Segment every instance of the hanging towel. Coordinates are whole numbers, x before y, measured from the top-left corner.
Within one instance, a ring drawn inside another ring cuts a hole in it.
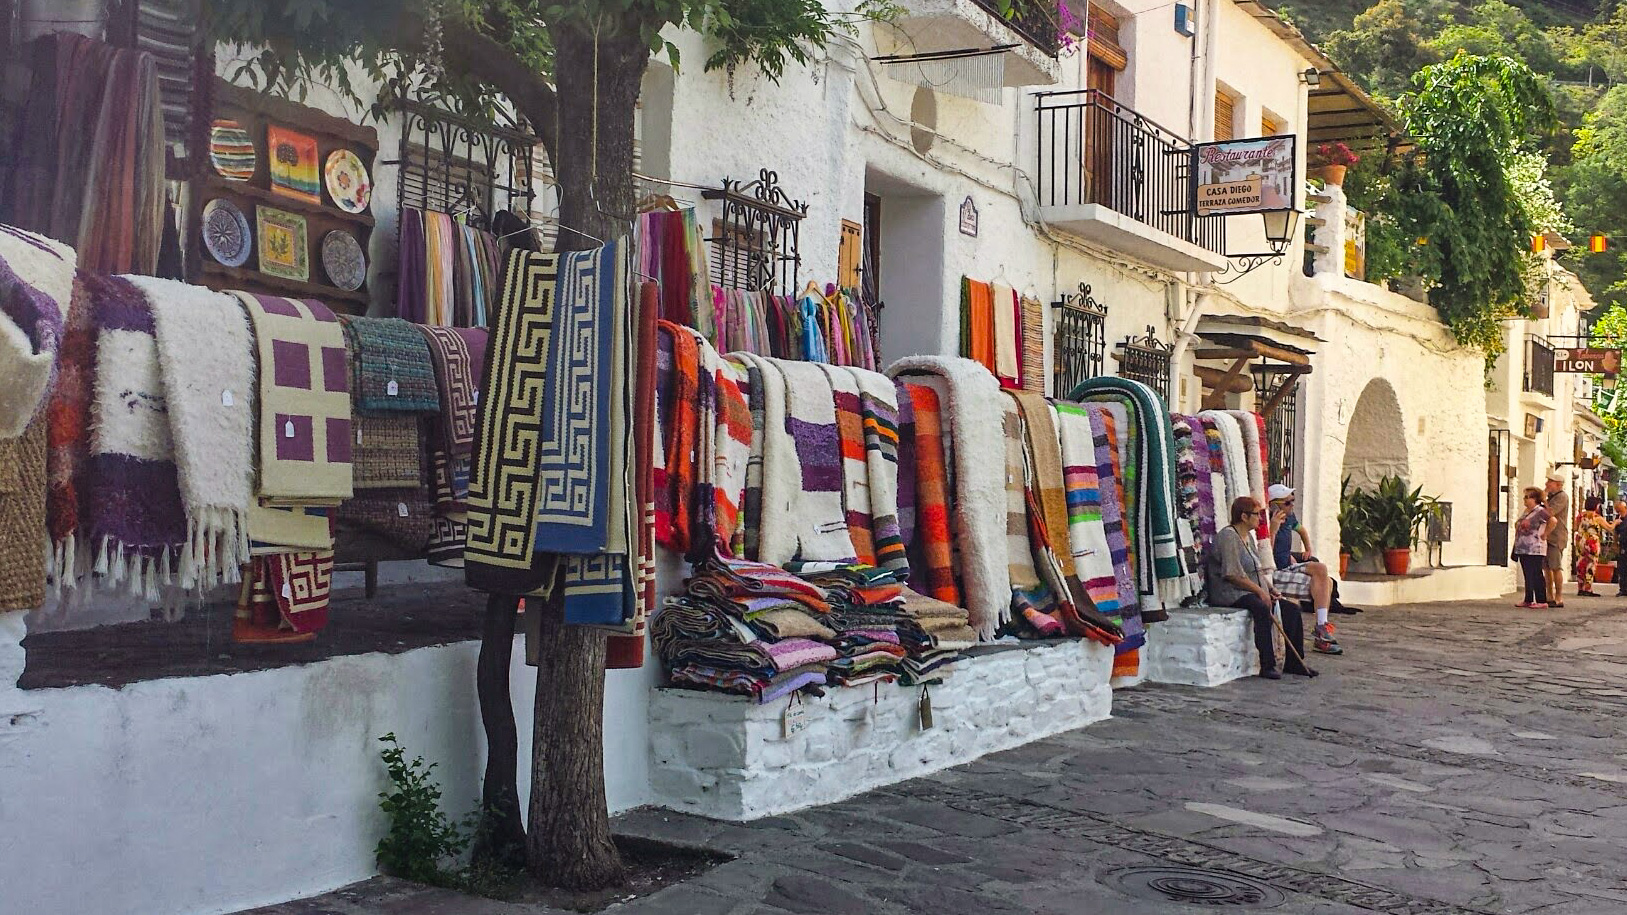
[[[798,530],[797,558],[808,560],[852,561],[857,556],[845,515],[843,461],[833,392],[825,372],[818,365],[782,360],[776,363],[785,379],[787,399],[787,430],[795,442],[801,471],[801,487],[793,514]]]
[[[187,525],[186,547],[181,558],[178,583],[183,587],[203,589],[240,579],[240,566],[249,559],[248,508],[254,496],[255,359],[253,334],[242,308],[233,296],[175,281],[133,276],[127,278],[143,293],[152,315],[176,466]]]
[[[187,517],[182,503],[152,314],[141,291],[127,279],[115,276],[105,286],[103,295],[93,302],[99,330],[91,446],[86,485],[86,534],[95,551],[95,572],[105,576],[105,584],[150,600],[158,598],[158,585],[172,583],[187,536]]]
[[[953,447],[953,484],[956,537],[970,623],[981,639],[990,640],[1010,615],[1010,583],[1007,568],[1004,501],[1005,448],[1002,439],[1003,398],[997,380],[984,367],[968,360],[949,357],[915,356],[898,360],[887,370],[890,376],[928,375],[942,379],[949,389],[949,433]]]
[[[259,367],[258,396],[260,415],[258,426],[259,498],[275,505],[333,504],[352,495],[352,437],[348,358],[342,329],[334,314],[320,302],[234,291],[247,312],[255,333]]]
[[[995,332],[992,294],[988,284],[963,277],[963,323],[962,354],[981,365],[992,373],[996,370]]]
[[[996,283],[991,286],[991,302],[993,325],[993,341],[995,353],[995,372],[1003,387],[1020,388],[1022,370],[1021,365],[1022,352],[1021,348],[1017,298],[1013,289],[1007,285]]]
[[[424,324],[427,318],[427,242],[424,210],[404,206],[400,213],[400,234],[396,308],[396,317],[418,324]]]

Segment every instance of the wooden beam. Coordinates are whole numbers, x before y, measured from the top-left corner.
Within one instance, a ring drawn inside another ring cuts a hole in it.
[[[1200,360],[1231,360],[1239,358],[1252,358],[1257,354],[1250,348],[1246,349],[1240,348],[1226,348],[1222,349],[1202,349],[1194,351],[1194,358]]]
[[[1293,375],[1286,379],[1271,396],[1259,411],[1262,417],[1268,418],[1272,415],[1283,399],[1294,389],[1299,379],[1299,375]]]
[[[1309,356],[1251,339],[1247,347],[1196,350],[1194,358],[1201,360],[1221,360],[1259,356],[1277,359],[1284,362],[1296,365],[1309,365]]]
[[[1226,370],[1205,366],[1195,366],[1194,371],[1203,382],[1206,388],[1224,393],[1245,393],[1253,388],[1252,381],[1240,374],[1234,374]]]
[[[1242,378],[1245,384],[1252,388],[1251,383],[1243,377],[1243,373],[1252,357],[1251,353],[1238,357],[1231,366],[1215,383],[1212,390],[1203,397],[1201,404],[1204,409],[1224,409],[1226,393],[1230,393],[1232,377]]]

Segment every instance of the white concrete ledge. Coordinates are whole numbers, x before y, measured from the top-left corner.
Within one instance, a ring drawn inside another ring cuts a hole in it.
[[[737,696],[668,688],[655,690],[650,703],[654,798],[657,805],[738,822],[837,801],[885,785],[927,774],[1110,717],[1112,649],[1082,640],[1001,649],[967,658],[949,667],[943,684],[930,688],[934,727],[922,730],[918,710],[921,688],[891,685],[830,689],[823,698],[804,698],[806,729],[786,738],[782,721],[790,699],[759,705]]]
[[[1441,569],[1418,570],[1406,576],[1373,580],[1340,580],[1341,601],[1356,606],[1382,606],[1439,601],[1462,601],[1495,599],[1516,589],[1516,569],[1511,566],[1461,566]]]
[[[1200,607],[1172,609],[1166,622],[1148,626],[1147,643],[1142,652],[1144,679],[1153,682],[1212,687],[1258,673],[1260,656],[1254,645],[1248,612],[1242,609]]]

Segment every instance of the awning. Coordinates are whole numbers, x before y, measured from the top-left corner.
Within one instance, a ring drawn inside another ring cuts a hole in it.
[[[1200,318],[1196,334],[1206,344],[1195,348],[1193,355],[1196,361],[1217,361],[1231,364],[1224,369],[1196,364],[1193,369],[1206,388],[1202,406],[1207,410],[1224,407],[1227,394],[1258,390],[1250,375],[1273,375],[1277,381],[1265,386],[1271,393],[1258,410],[1268,417],[1297,384],[1299,377],[1312,373],[1311,358],[1314,344],[1324,342],[1313,333],[1279,321],[1257,316],[1210,315]]]

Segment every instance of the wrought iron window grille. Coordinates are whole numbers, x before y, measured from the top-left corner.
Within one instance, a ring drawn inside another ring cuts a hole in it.
[[[1141,382],[1154,389],[1169,404],[1172,358],[1174,344],[1158,340],[1155,327],[1148,324],[1146,336],[1129,335],[1119,344],[1115,357],[1119,363],[1119,377]]]
[[[388,106],[404,115],[397,158],[379,163],[398,166],[397,207],[439,211],[464,218],[470,226],[489,229],[495,213],[508,208],[525,215],[536,197],[533,152],[540,142],[537,137],[516,129],[482,123],[459,114],[409,99],[396,99]]]
[[[1543,394],[1552,397],[1555,390],[1555,355],[1554,348],[1548,340],[1536,336],[1528,337],[1525,368],[1522,387],[1523,391]]]
[[[1267,404],[1280,393],[1284,385],[1292,385],[1276,402],[1276,407],[1266,416],[1266,436],[1268,456],[1267,476],[1272,483],[1297,479],[1297,457],[1295,438],[1298,416],[1299,375],[1271,371],[1269,364],[1263,361],[1254,367],[1255,404]]]
[[[1091,284],[1080,282],[1077,293],[1063,295],[1051,304],[1056,311],[1053,363],[1054,392],[1058,396],[1066,396],[1080,383],[1103,375],[1106,345],[1105,334],[1106,306],[1093,298]]]
[[[791,294],[797,291],[800,267],[799,241],[800,223],[807,213],[808,204],[787,195],[779,185],[777,173],[767,168],[760,170],[757,180],[745,184],[731,179],[723,179],[722,188],[702,191],[702,198],[722,201],[721,215],[714,222],[714,234],[705,240],[714,246],[712,265],[714,282],[723,287]]]

